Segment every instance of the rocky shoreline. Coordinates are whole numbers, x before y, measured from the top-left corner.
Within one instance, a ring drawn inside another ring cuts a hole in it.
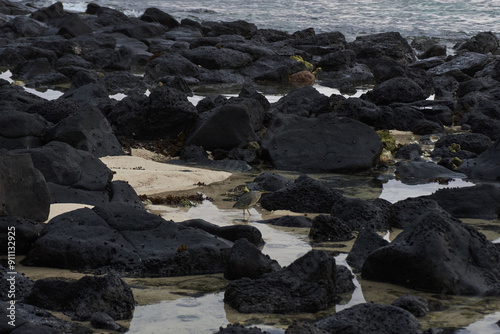
[[[263,209],[312,214],[310,218],[286,216],[269,223],[310,229],[310,243],[355,240],[346,262],[362,278],[448,296],[500,296],[500,245],[460,219],[477,218],[489,220],[497,230],[500,207],[500,43],[496,35],[487,31],[456,45],[452,55],[439,41],[424,38],[409,42],[397,32],[361,36],[349,43],[340,32],[316,34],[313,28],[292,33],[260,28],[249,22],[196,22],[187,18],[180,21],[157,9],[148,8],[140,18],[131,18],[115,10],[90,3],[85,14],[67,12],[59,2],[42,9],[1,0],[0,5],[0,67],[12,71],[14,83],[0,80],[0,172],[2,280],[1,318],[1,332],[89,333],[102,329],[121,333],[127,330],[116,321],[131,319],[136,301],[124,278],[166,277],[223,273],[226,280],[224,303],[241,313],[297,314],[322,312],[338,302],[341,294],[355,289],[352,271],[336,262],[331,252],[315,248],[284,268],[260,251],[263,238],[258,228],[248,225],[219,226],[203,219],[170,222],[148,211],[135,189],[102,161],[125,156],[141,144],[169,158],[169,166],[185,166],[179,171],[191,174],[196,166],[229,172],[242,172],[272,168],[303,173],[332,173],[378,175],[393,169],[398,180],[410,184],[466,179],[476,184],[471,187],[442,189],[432,194],[391,203],[382,199],[368,200],[350,197],[305,174],[293,180],[272,172],[261,173],[247,188],[270,192],[261,199]],[[439,333],[440,328],[423,329],[418,319],[437,309],[425,299],[407,295],[388,305],[364,303],[313,321],[292,323],[285,333],[335,333],[348,327],[350,333]],[[77,281],[47,278],[34,281],[15,271],[15,262],[22,255],[22,265],[68,269],[88,274]],[[188,99],[197,90],[205,88],[238,90],[238,96],[208,95],[194,106]],[[37,89],[64,88],[63,96],[50,101],[26,92],[20,84]],[[89,206],[58,215],[46,223],[53,203],[77,203]],[[396,146],[390,130],[409,131],[421,137],[418,142]],[[262,333],[260,329],[231,324],[218,333]],[[271,104],[260,91],[286,90],[280,101]],[[312,86],[315,81],[338,90],[340,94],[324,95]],[[393,229],[404,230],[391,243],[384,240],[379,233]],[[422,159],[422,147],[433,144],[428,159]],[[370,89],[359,97],[351,97],[361,85]],[[74,321],[61,320],[47,311],[62,313]],[[118,92],[127,95],[120,101],[109,97]]]

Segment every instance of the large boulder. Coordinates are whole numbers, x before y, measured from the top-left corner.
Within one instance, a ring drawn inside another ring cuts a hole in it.
[[[388,223],[389,212],[382,203],[381,200],[377,202],[371,202],[358,198],[351,198],[343,196],[332,204],[331,215],[339,219],[350,229],[359,231],[364,228],[371,227],[377,230],[384,231],[389,230],[389,221]]]
[[[347,118],[338,118],[330,114],[325,114],[315,118],[308,118],[285,115],[278,115],[268,129],[262,140],[262,147],[267,153],[271,162],[277,169],[307,172],[325,172],[366,170],[371,168],[376,164],[382,150],[382,142],[374,130],[361,122]]]
[[[58,279],[50,278],[41,279],[36,281],[29,295],[25,297],[25,302],[35,306],[50,310],[62,312],[72,317],[73,319],[82,321],[89,320],[93,313],[98,312],[104,312],[111,316],[114,320],[131,319],[136,303],[132,291],[126,282],[125,282],[116,275],[107,275],[102,277],[96,276],[85,276],[77,281],[67,281]]]
[[[197,113],[196,109],[187,99],[187,95],[178,90],[164,86],[153,91],[149,97],[149,108],[146,114],[146,120],[145,124],[149,138],[175,138],[181,133],[186,133],[193,125],[197,117]]]
[[[0,206],[1,216],[17,216],[38,221],[44,221],[48,218],[50,210],[50,198],[46,180],[43,175],[35,166],[30,155],[26,153],[18,153],[8,152],[0,155]]]
[[[3,266],[0,266],[0,301],[10,301],[14,299],[17,301],[22,301],[28,295],[29,295],[34,284],[34,283],[31,279],[27,278],[24,274],[16,272]]]
[[[479,53],[473,52],[465,52],[459,54],[455,56],[450,60],[441,65],[433,67],[427,71],[428,74],[437,76],[441,75],[458,70],[470,76],[474,76],[475,73],[483,68],[488,62],[488,56]]]
[[[408,311],[398,307],[390,305],[383,305],[371,303],[362,303],[341,311],[326,318],[320,320],[315,323],[315,327],[330,333],[361,334],[388,334],[392,333],[409,334],[422,334],[423,331],[417,318]]]
[[[494,141],[500,139],[500,102],[491,100],[491,98],[481,100],[468,107],[459,124],[470,126],[472,132],[482,134],[487,136]]]
[[[44,135],[51,125],[51,123],[47,121],[41,116],[17,111],[8,111],[4,112],[0,112],[0,147],[8,150],[42,146],[44,141]]]
[[[280,313],[315,312],[326,308],[336,300],[336,272],[335,259],[324,251],[312,250],[285,268],[266,274],[255,280],[244,278],[231,282],[224,295],[224,301],[230,306],[243,313]]]
[[[50,312],[34,306],[23,303],[17,303],[13,306],[10,302],[2,302],[0,304],[0,316],[4,319],[9,319],[0,324],[0,332],[5,333],[11,333],[15,334],[22,333],[38,333],[42,334],[57,333],[72,333],[91,334],[93,331],[80,324],[59,319]],[[11,319],[15,320],[10,324]]]
[[[499,49],[500,43],[499,39],[494,33],[490,32],[480,32],[474,36],[464,42],[460,44],[455,47],[458,51],[465,51],[475,52],[483,54],[494,53]]]
[[[493,184],[479,184],[474,186],[458,188],[443,188],[430,195],[423,197],[437,202],[439,206],[456,217],[466,218],[487,219],[496,219],[500,212],[500,186]]]
[[[448,294],[463,295],[500,295],[500,253],[497,247],[478,231],[450,215],[433,211],[419,217],[417,222],[397,236],[392,243],[370,253],[364,262],[362,269],[362,278],[367,279],[381,281],[402,285],[414,289]]]
[[[15,152],[26,153],[30,153],[34,165],[43,175],[46,181],[55,183],[61,185],[88,190],[105,190],[112,178],[113,174],[109,168],[92,154],[76,149],[65,143],[54,141],[39,148],[20,150],[15,150]]]
[[[188,137],[186,141],[186,145],[192,144],[201,146],[207,150],[221,149],[228,150],[235,148],[246,146],[250,142],[259,140],[253,129],[250,118],[248,109],[245,105],[239,104],[227,104],[208,112],[202,113],[193,131]]]
[[[397,61],[403,64],[409,64],[416,60],[416,56],[414,51],[408,43],[406,39],[402,37],[400,33],[396,32],[387,32],[383,33],[361,36],[356,37],[355,41],[348,43],[347,47],[355,52],[358,61],[362,61],[365,59],[369,59],[387,57]]]
[[[474,179],[492,181],[500,181],[500,139],[495,142],[495,144],[486,150],[481,154],[478,157],[474,162],[474,166],[470,169],[469,176]]]
[[[309,233],[309,237],[315,242],[336,241],[347,241],[353,239],[352,231],[351,227],[347,225],[340,219],[334,216],[328,215],[320,215],[315,217],[312,221],[312,226]]]
[[[290,114],[304,117],[315,116],[319,114],[331,112],[330,102],[328,97],[320,93],[313,87],[309,86],[292,89],[288,94],[272,105],[271,112],[276,113]]]
[[[99,272],[114,270],[133,276],[167,276],[190,275],[223,272],[225,267],[227,250],[232,247],[232,242],[212,235],[202,230],[179,225],[171,221],[166,221],[160,217],[127,204],[115,202],[90,209],[86,208],[73,211],[54,217],[42,230],[41,236],[35,243],[32,249],[23,261],[27,265],[44,266],[79,270],[99,270]]]
[[[388,105],[392,103],[408,103],[426,99],[428,95],[416,82],[409,78],[403,77],[394,77],[396,78],[389,79],[378,85],[372,90],[368,91],[363,97],[377,105]]]
[[[427,183],[442,179],[463,179],[467,176],[462,173],[455,172],[433,162],[421,161],[403,161],[398,163],[395,173],[402,182],[406,184],[416,184]]]
[[[389,241],[386,240],[372,229],[370,228],[366,228],[360,231],[346,259],[347,262],[353,270],[355,272],[360,272],[364,261],[368,255],[373,251],[377,249],[385,246],[389,244]]]
[[[313,179],[304,175],[298,178],[294,183],[282,189],[266,195],[261,200],[262,207],[269,211],[278,210],[290,210],[296,212],[323,213],[330,213],[333,204],[342,197],[341,193],[324,185],[319,181]]]
[[[436,211],[443,212],[445,211],[436,201],[422,197],[411,197],[406,199],[398,201],[390,206],[390,212],[390,219],[389,217],[390,226],[400,229],[404,229],[408,227],[413,225],[417,218],[419,217],[424,213],[432,211]]]
[[[7,255],[8,251],[9,235],[15,238],[15,251],[16,255],[24,255],[29,251],[41,232],[44,224],[20,217],[12,216],[4,216],[0,218],[0,255]]]
[[[252,62],[252,57],[245,53],[235,50],[222,47],[220,48],[213,46],[202,46],[185,51],[181,53],[184,57],[188,59],[193,63],[207,69],[213,70],[222,69],[238,69],[250,65]]]
[[[61,121],[47,133],[46,138],[49,141],[57,141],[64,142],[79,150],[88,152],[98,157],[120,155],[124,154],[120,144],[114,134],[108,121],[97,107],[89,107],[65,118]]]
[[[241,238],[236,241],[230,251],[229,251],[227,264],[224,273],[224,278],[232,280],[239,279],[245,277],[255,279],[269,272],[275,271],[281,268],[277,261],[273,260],[268,256],[263,254],[255,245],[251,243],[245,238]]]

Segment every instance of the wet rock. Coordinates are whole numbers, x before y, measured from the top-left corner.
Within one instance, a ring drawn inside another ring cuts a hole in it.
[[[34,306],[21,303],[15,303],[15,319],[14,326],[11,326],[6,320],[0,324],[0,332],[17,334],[20,333],[35,333],[40,334],[63,333],[68,333],[91,334],[91,330],[84,326],[76,323],[71,323],[60,319],[56,317],[49,312]],[[11,303],[5,302],[0,302],[0,316],[4,319],[9,319]]]
[[[162,87],[153,91],[149,97],[150,104],[146,116],[145,129],[147,129],[147,134],[148,138],[175,138],[181,133],[186,133],[189,128],[192,127],[197,116],[196,108],[188,101],[186,95],[178,90],[167,87]]]
[[[304,322],[297,322],[293,321],[295,322],[287,328],[285,332],[285,334],[329,334],[330,332],[320,329],[316,327],[312,324]]]
[[[194,129],[186,140],[186,145],[194,144],[200,146],[207,150],[222,149],[229,150],[233,148],[246,146],[250,142],[259,140],[258,139],[252,127],[248,109],[245,105],[226,104],[209,112],[202,113]]]
[[[270,172],[264,172],[255,178],[253,182],[247,184],[248,190],[262,190],[269,191],[273,192],[284,188],[293,182],[293,181],[279,174],[274,173]]]
[[[237,35],[242,36],[246,38],[250,38],[257,30],[256,25],[243,20],[238,20],[234,21],[210,22],[204,22],[204,25],[209,27],[210,31],[206,34],[209,36],[232,35]]]
[[[383,305],[371,303],[363,303],[351,307],[326,318],[319,320],[314,324],[318,328],[333,333],[340,331],[351,334],[356,334],[360,333],[369,334],[383,334],[396,333],[419,334],[423,333],[418,319],[409,312],[401,308],[389,305]],[[377,318],[377,322],[372,320]]]
[[[284,83],[284,84],[288,83],[288,78],[291,74],[306,70],[305,65],[288,57],[277,55],[272,55],[274,56],[263,57],[244,68],[239,71],[243,75],[248,77],[257,82]]]
[[[50,310],[63,312],[76,320],[84,321],[89,319],[96,312],[105,312],[115,320],[130,319],[136,304],[130,287],[116,275],[107,275],[102,277],[94,276],[86,276],[76,281],[67,281],[51,278],[41,279],[36,281],[31,292],[25,299],[26,303]]]
[[[47,27],[37,21],[26,16],[16,16],[10,20],[3,25],[0,28],[5,34],[8,29],[16,37],[37,37],[42,35],[46,31]]]
[[[497,36],[491,32],[480,32],[471,38],[460,44],[454,47],[458,51],[464,51],[475,52],[483,54],[494,53],[499,49],[500,42]]]
[[[0,300],[8,302],[12,300],[21,301],[29,294],[34,284],[34,282],[23,274],[10,270],[3,266],[0,266]]]
[[[102,190],[94,190],[92,191],[66,185],[61,185],[50,182],[47,183],[49,189],[50,197],[51,204],[62,203],[76,203],[92,205],[103,205],[109,202],[110,200],[108,189]]]
[[[352,273],[350,269],[343,265],[337,265],[336,268],[336,290],[338,294],[340,294],[354,291],[356,287],[355,286],[353,282],[354,275]]]
[[[470,168],[469,174],[471,178],[480,180],[499,181],[500,179],[500,139],[478,156],[474,163],[474,166]]]
[[[2,216],[8,215],[12,216],[16,216],[37,221],[45,221],[48,217],[50,210],[50,199],[46,180],[42,174],[33,162],[29,154],[21,153],[8,152],[0,155],[0,175],[2,175],[0,182],[0,211]]]
[[[148,22],[157,22],[165,26],[170,29],[179,26],[180,24],[174,17],[169,14],[162,11],[156,8],[147,8],[143,14],[140,18],[142,20]]]
[[[60,99],[54,99],[56,100],[41,101],[33,104],[28,107],[24,112],[32,114],[37,114],[41,116],[46,120],[51,123],[56,124],[60,121],[72,114],[79,108],[78,104],[70,100]]]
[[[301,227],[308,228],[312,227],[313,223],[312,224],[312,219],[304,216],[292,216],[286,215],[288,216],[284,216],[277,218],[266,220],[259,221],[259,223],[269,224],[272,225],[276,226],[295,227]]]
[[[47,182],[51,182],[62,185],[88,190],[105,190],[112,177],[112,171],[103,163],[90,153],[78,150],[65,143],[53,141],[47,144],[42,147],[38,148],[22,150],[15,150],[15,152],[24,153],[28,153],[31,155],[35,168],[41,171]]]
[[[499,129],[500,131],[500,103],[497,101],[493,101],[489,99],[485,99],[476,102],[472,105],[472,109],[465,114],[460,121],[460,124],[469,124],[472,132],[484,134],[494,141],[500,139]]]
[[[51,124],[42,117],[38,115],[15,111],[8,112],[0,112],[0,147],[8,150],[25,148],[26,147],[38,147],[43,145],[45,132],[50,128]]]
[[[416,60],[416,56],[413,50],[405,38],[404,38],[397,32],[388,32],[386,33],[382,33],[356,37],[355,41],[347,44],[347,47],[355,52],[358,60],[386,57],[390,58],[405,64],[411,63]]]
[[[360,272],[363,264],[367,256],[373,251],[389,244],[389,241],[386,240],[372,229],[370,228],[365,228],[360,231],[346,259],[347,263],[350,265],[354,272]]]
[[[112,94],[123,93],[121,94],[145,93],[147,89],[146,84],[142,78],[138,76],[128,72],[122,71],[116,71],[105,76],[104,81],[106,87],[109,93]]]
[[[320,182],[304,175],[300,177],[287,187],[269,194],[261,199],[261,204],[265,209],[270,211],[277,210],[290,210],[296,212],[325,213],[330,213],[333,204],[343,196],[338,191],[328,188]]]
[[[413,225],[416,219],[420,217],[423,213],[432,212],[430,211],[444,212],[445,211],[437,202],[433,200],[420,197],[411,197],[406,199],[398,201],[391,206],[390,211],[391,211],[390,218],[390,226],[401,229],[405,229]]]
[[[422,161],[410,161],[406,162],[399,162],[397,165],[396,174],[403,183],[410,184],[417,184],[431,182],[438,179],[456,179],[454,178],[462,179],[466,177],[465,174],[454,172],[444,167],[432,162]]]
[[[420,86],[414,81],[408,78],[402,77],[396,77],[391,79],[387,80],[376,86],[373,90],[369,91],[362,97],[378,105],[387,105],[398,102],[407,103],[421,100],[425,100],[428,96]]]
[[[307,86],[305,87],[292,89],[288,94],[275,103],[272,104],[270,111],[273,113],[279,113],[295,115],[305,117],[316,116],[320,114],[331,112],[330,102],[328,97],[318,92],[314,87]]]
[[[228,324],[226,328],[220,327],[219,331],[214,334],[265,334],[269,332],[265,331],[264,332],[260,329],[256,327],[244,327],[243,325],[237,324]]]
[[[134,189],[128,182],[124,181],[112,181],[110,184],[110,202],[117,202],[127,204],[132,206],[138,209],[144,209],[144,205]]]
[[[435,200],[442,208],[456,217],[484,219],[496,219],[500,205],[500,188],[493,184],[481,184],[475,186],[459,188],[446,188],[437,190],[434,194],[423,197],[428,199]]]
[[[264,243],[261,232],[255,227],[248,225],[242,225],[220,226],[210,223],[202,219],[194,219],[177,223],[180,225],[200,229],[217,236],[234,242],[238,240],[243,238],[254,245],[259,246],[263,245]]]
[[[410,312],[416,317],[421,317],[426,316],[429,312],[429,304],[426,299],[422,297],[406,294],[393,301],[391,305],[399,307],[404,309]]]
[[[451,134],[441,137],[435,144],[435,149],[446,148],[449,152],[454,151],[459,151],[455,153],[462,151],[466,151],[471,152],[477,154],[481,154],[493,144],[490,138],[483,134],[477,133],[462,133],[460,134]]]
[[[253,280],[246,278],[231,282],[224,295],[224,301],[241,313],[280,313],[313,312],[327,308],[329,304],[336,300],[336,274],[335,259],[323,251],[312,250],[285,268],[264,275],[260,278]]]
[[[34,10],[30,7],[25,5],[26,4],[17,3],[5,0],[0,3],[0,13],[8,15],[25,15],[30,13]]]
[[[110,125],[105,117],[97,107],[81,108],[74,114],[68,116],[62,120],[46,134],[46,141],[57,141],[66,143],[79,150],[88,152],[98,157],[123,155],[124,153],[119,142],[113,133]]]
[[[262,140],[262,148],[268,154],[270,161],[276,169],[295,170],[303,172],[324,172],[365,170],[373,167],[378,159],[382,149],[382,143],[375,131],[363,123],[347,118],[338,118],[329,114],[314,118],[305,118],[296,116],[278,115],[268,129]],[[326,141],[331,144],[325,146]],[[289,138],[295,138],[291,142]]]
[[[120,332],[124,332],[127,330],[121,326],[117,324],[111,316],[104,312],[96,312],[91,316],[90,321],[91,325],[95,328],[100,329],[105,329]]]
[[[261,251],[254,245],[244,238],[240,239],[236,240],[233,246],[229,252],[226,267],[224,272],[224,276],[226,279],[233,280],[247,277],[253,279],[259,278],[265,273],[275,271],[281,268],[277,261],[273,260],[268,256],[261,253]]]
[[[389,214],[385,207],[359,198],[349,198],[344,196],[334,202],[331,209],[331,215],[339,219],[352,230],[360,230],[367,227],[372,227],[378,230],[386,231],[389,227],[388,218]]]
[[[45,227],[31,251],[22,262],[27,265],[31,265],[103,272],[114,270],[125,273],[130,276],[150,276],[157,277],[204,274],[224,272],[226,258],[224,252],[231,247],[232,243],[201,230],[180,225],[126,204],[115,202],[97,207],[92,210],[86,208],[69,212],[53,218]]]
[[[148,62],[145,69],[145,78],[149,80],[157,81],[166,76],[178,76],[184,78],[198,78],[200,70],[199,67],[189,60],[178,53],[167,53]]]
[[[352,234],[352,229],[347,225],[340,219],[334,216],[328,215],[320,215],[315,217],[312,221],[312,226],[309,233],[309,237],[315,242],[336,241],[345,241],[353,239],[354,237]]]
[[[412,143],[414,144],[409,144],[399,148],[396,154],[396,159],[411,160],[417,159],[421,157],[422,153],[422,150],[419,144],[418,144]]]
[[[63,99],[67,99],[70,101],[77,103],[80,107],[99,106],[104,101],[109,99],[109,93],[103,84],[97,83],[89,83],[79,87],[72,87],[67,91],[59,98]]]
[[[367,279],[388,282],[401,285],[415,289],[455,295],[500,295],[500,254],[494,244],[487,240],[486,237],[473,228],[463,223],[450,215],[433,211],[419,217],[417,222],[403,231],[387,246],[378,249],[369,254],[362,267],[362,278]]]
[[[147,117],[150,101],[146,95],[140,94],[135,94],[126,97],[114,105],[106,116],[113,130],[113,133],[118,136],[124,136],[127,138],[144,139],[149,137],[149,134],[147,130],[147,125],[148,121]]]
[[[184,51],[181,54],[195,64],[211,70],[220,69],[238,69],[250,65],[252,62],[252,58],[248,54],[235,50],[224,48],[220,48],[209,46],[202,46],[197,48]]]
[[[447,49],[446,45],[439,44],[435,44],[430,46],[421,54],[419,56],[420,59],[426,59],[430,58],[439,59],[438,57],[445,56],[447,55]]]
[[[441,65],[436,66],[428,70],[427,73],[431,75],[442,75],[453,71],[458,70],[470,76],[474,76],[475,73],[480,70],[486,65],[488,61],[488,57],[482,54],[477,53],[473,52],[467,52],[454,56],[452,59]]]
[[[15,250],[16,255],[24,255],[29,251],[41,232],[44,224],[20,217],[12,216],[2,216],[0,219],[0,255],[8,255],[8,240],[9,232],[15,232]]]
[[[58,22],[57,27],[58,29],[57,34],[69,39],[75,37],[82,35],[88,34],[92,34],[93,31],[91,27],[86,24],[82,19],[79,14],[75,13],[70,13]]]

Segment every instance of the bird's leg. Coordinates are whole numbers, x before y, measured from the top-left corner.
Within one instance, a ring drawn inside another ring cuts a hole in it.
[[[250,217],[251,214],[248,208],[246,209]]]

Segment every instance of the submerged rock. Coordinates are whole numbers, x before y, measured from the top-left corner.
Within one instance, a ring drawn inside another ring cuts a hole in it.
[[[407,228],[395,238],[391,244],[376,250],[369,254],[362,267],[362,276],[366,279],[381,281],[402,285],[413,289],[458,295],[500,295],[500,253],[494,244],[488,241],[484,235],[450,215],[434,211],[420,216],[413,226]]]

